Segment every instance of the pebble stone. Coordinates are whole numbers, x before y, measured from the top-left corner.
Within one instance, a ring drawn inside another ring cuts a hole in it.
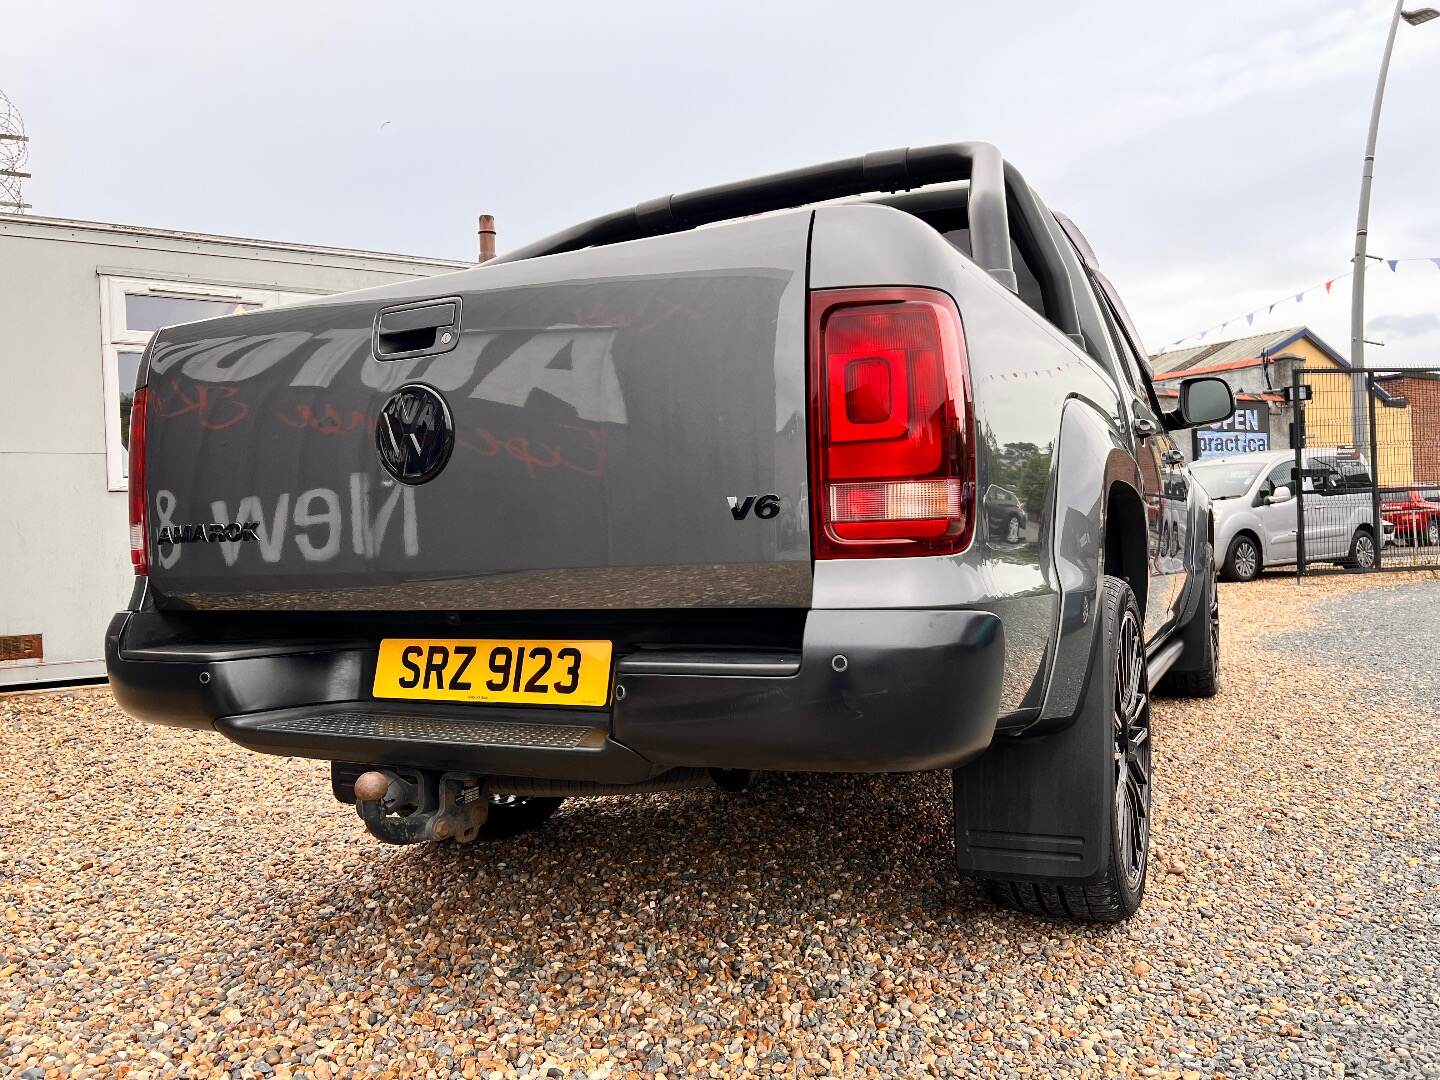
[[[1440,705],[1432,693],[1440,601],[1436,575],[1338,575],[1298,583],[1282,575],[1222,588],[1224,690],[1212,701],[1156,700],[1156,836],[1146,905],[1122,927],[1071,927],[995,910],[951,870],[948,776],[764,776],[745,794],[704,791],[568,802],[542,832],[491,847],[386,848],[366,836],[352,810],[331,800],[325,764],[252,755],[210,734],[146,726],[123,715],[104,687],[0,696],[0,1074],[21,1077],[443,1078],[904,1077],[1397,1077],[1440,1075]],[[1388,612],[1404,612],[1406,624],[1376,635]]]

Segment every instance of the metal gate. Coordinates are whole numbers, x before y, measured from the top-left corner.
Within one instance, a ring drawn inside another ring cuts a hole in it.
[[[1295,453],[1292,490],[1297,512],[1297,571],[1303,574],[1348,567],[1362,570],[1440,568],[1440,372],[1435,369],[1365,370],[1296,368],[1286,395],[1293,412],[1291,444]]]

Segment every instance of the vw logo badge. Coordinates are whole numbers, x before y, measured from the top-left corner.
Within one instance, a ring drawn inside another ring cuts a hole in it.
[[[393,477],[405,484],[418,485],[433,479],[446,465],[454,448],[454,431],[449,408],[444,398],[431,387],[421,384],[408,384],[401,387],[387,399],[379,414],[376,426],[376,446],[382,464]]]

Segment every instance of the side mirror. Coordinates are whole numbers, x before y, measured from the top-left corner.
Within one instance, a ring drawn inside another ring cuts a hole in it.
[[[1178,427],[1195,427],[1227,420],[1235,412],[1235,401],[1230,386],[1222,379],[1214,377],[1194,377],[1182,381],[1179,388],[1179,405],[1175,415],[1179,422]]]
[[[1293,498],[1291,490],[1288,486],[1281,485],[1276,487],[1272,493],[1266,499],[1267,504],[1274,505],[1290,501]]]

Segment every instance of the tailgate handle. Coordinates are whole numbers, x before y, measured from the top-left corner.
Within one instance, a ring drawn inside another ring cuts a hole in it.
[[[381,360],[399,359],[447,352],[458,344],[461,304],[458,297],[388,308],[378,313],[374,324],[373,349],[375,357]]]

